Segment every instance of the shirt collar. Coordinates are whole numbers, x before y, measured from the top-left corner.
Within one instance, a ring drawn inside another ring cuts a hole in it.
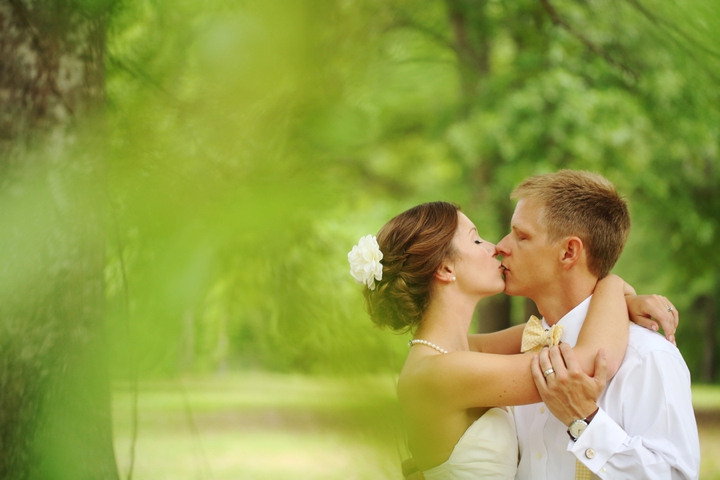
[[[575,307],[558,321],[557,324],[563,326],[563,331],[561,337],[561,341],[568,343],[572,348],[576,345],[579,334],[585,319],[587,315],[592,295],[591,295]],[[542,322],[543,328],[549,329],[550,328],[543,317]]]

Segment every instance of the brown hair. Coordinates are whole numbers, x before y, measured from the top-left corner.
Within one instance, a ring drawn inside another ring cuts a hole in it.
[[[618,194],[612,183],[600,175],[595,173],[584,171],[561,170],[557,172],[530,177],[524,181],[513,191],[511,198],[531,199],[539,202],[543,207],[540,221],[547,227],[549,241],[554,242],[571,235],[578,236],[585,245],[590,272],[602,279],[608,274],[617,261],[623,249],[630,231],[630,218],[626,201]]]
[[[387,326],[396,331],[404,331],[411,330],[419,324],[430,301],[433,276],[445,260],[454,256],[452,242],[458,226],[458,206],[445,202],[432,202],[416,206],[396,216],[383,226],[377,235],[377,240],[383,256],[382,262],[383,266],[382,280],[378,282],[375,290],[364,289],[367,310],[373,321],[380,326]]]

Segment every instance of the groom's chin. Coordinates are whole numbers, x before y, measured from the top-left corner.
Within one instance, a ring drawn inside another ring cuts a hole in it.
[[[506,281],[504,291],[505,294],[509,296],[522,296],[522,293],[517,291],[513,286]]]

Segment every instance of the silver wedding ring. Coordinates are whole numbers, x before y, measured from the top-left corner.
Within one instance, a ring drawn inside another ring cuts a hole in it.
[[[671,312],[675,309],[671,306],[669,306],[667,309],[668,312]]]
[[[554,373],[554,369],[553,368],[549,368],[543,372],[545,378],[547,378],[550,374]]]

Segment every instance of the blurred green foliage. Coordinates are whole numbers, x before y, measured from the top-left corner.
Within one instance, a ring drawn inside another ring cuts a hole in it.
[[[360,290],[348,274],[346,254],[361,235],[376,232],[390,217],[419,202],[441,199],[459,202],[488,240],[497,241],[505,234],[512,207],[508,194],[526,176],[564,168],[589,169],[605,174],[630,199],[634,223],[630,243],[616,270],[640,291],[668,295],[682,313],[678,342],[693,372],[709,380],[718,364],[717,354],[720,255],[716,248],[720,216],[718,149],[720,53],[720,4],[698,0],[678,4],[656,1],[605,2],[461,0],[266,0],[208,1],[129,0],[115,3],[107,38],[107,144],[110,209],[106,276],[112,364],[120,378],[133,363],[146,375],[249,369],[315,372],[399,371],[408,339],[375,329],[364,312]]]

